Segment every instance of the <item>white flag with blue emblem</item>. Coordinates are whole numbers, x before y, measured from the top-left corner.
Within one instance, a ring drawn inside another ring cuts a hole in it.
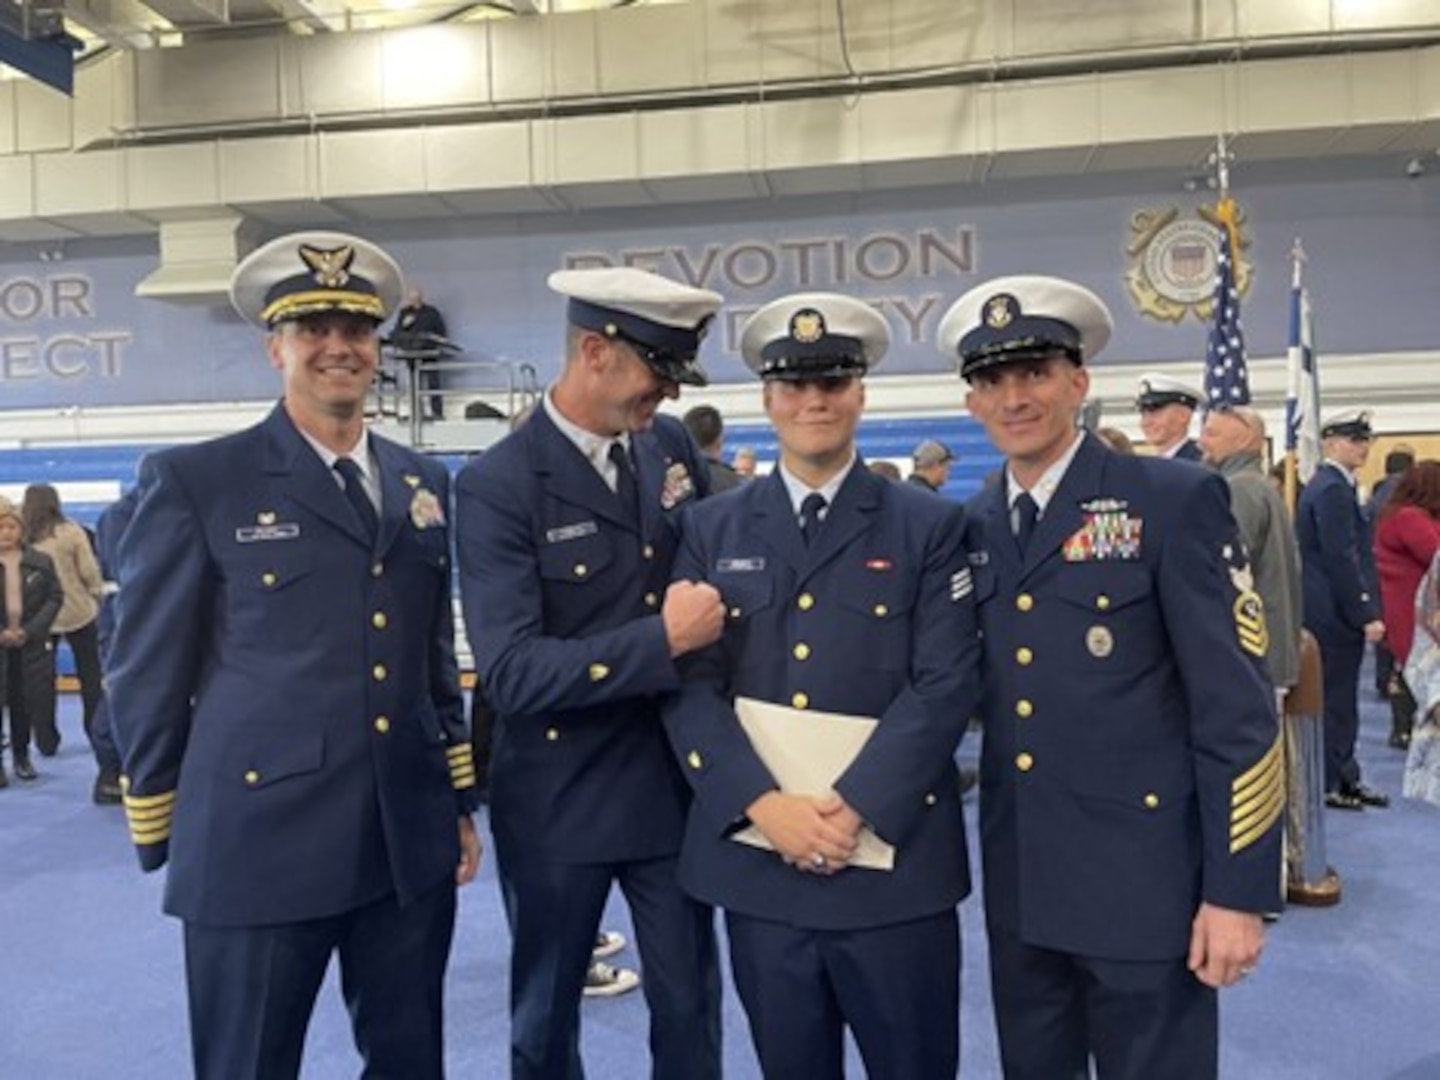
[[[1320,419],[1320,403],[1317,362],[1314,346],[1312,312],[1308,293],[1301,283],[1301,260],[1297,258],[1294,264],[1291,300],[1286,409],[1286,452],[1295,454],[1297,475],[1301,484],[1310,482],[1321,460]]]

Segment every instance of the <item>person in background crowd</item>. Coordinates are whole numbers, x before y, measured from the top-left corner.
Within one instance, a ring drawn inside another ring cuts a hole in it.
[[[855,440],[865,401],[864,375],[881,361],[891,339],[885,319],[868,304],[841,294],[804,293],[778,299],[756,311],[740,332],[743,360],[763,381],[764,406],[781,446],[777,469],[729,499],[699,504],[688,517],[675,580],[704,582],[719,589],[731,617],[720,641],[681,660],[685,686],[662,705],[670,740],[696,794],[682,852],[681,883],[695,896],[725,908],[732,968],[765,1076],[836,1080],[844,1075],[844,1029],[851,1029],[870,1076],[923,1080],[954,1078],[958,1067],[960,938],[956,906],[971,888],[957,775],[951,762],[977,698],[979,649],[960,506],[871,476],[858,457]],[[788,707],[787,729],[816,709],[868,718],[877,726],[825,795],[789,792],[745,733],[737,699]],[[855,862],[866,835],[893,846],[893,864],[881,869]],[[737,824],[752,825],[768,842],[766,849],[735,841]]]
[[[139,485],[134,484],[100,514],[95,527],[95,549],[103,581],[100,608],[96,621],[98,646],[102,670],[107,669],[115,621],[115,598],[119,590],[118,570],[119,540],[134,514],[140,495]],[[100,771],[92,791],[93,802],[100,805],[118,805],[124,803],[121,779],[122,766],[118,748],[115,743],[108,698],[103,693],[96,709],[93,738]]]
[[[457,531],[462,607],[479,674],[497,718],[489,811],[503,898],[511,930],[511,1069],[514,1080],[567,1080],[581,1075],[579,1006],[606,898],[617,881],[632,911],[651,1019],[651,1072],[655,1080],[712,1080],[720,1074],[720,992],[712,910],[683,895],[675,874],[689,792],[668,750],[657,697],[680,686],[675,659],[716,639],[725,613],[713,587],[669,582],[682,507],[709,492],[709,470],[682,423],[656,411],[685,384],[705,385],[696,353],[722,298],[635,268],[556,271],[548,285],[567,299],[566,364],[529,421],[463,468],[457,481]]]
[[[1201,460],[1201,448],[1189,435],[1193,414],[1202,398],[1201,393],[1183,381],[1170,376],[1152,372],[1141,375],[1135,404],[1140,416],[1140,423],[1145,439],[1157,456],[1196,462]]]
[[[1251,408],[1242,406],[1224,410],[1211,409],[1206,415],[1200,439],[1204,460],[1225,478],[1230,489],[1230,507],[1250,559],[1255,589],[1263,603],[1268,638],[1264,654],[1270,676],[1277,690],[1286,691],[1299,681],[1302,589],[1298,546],[1284,502],[1268,481],[1263,459],[1267,434],[1262,416]]]
[[[1104,426],[1097,429],[1095,433],[1098,438],[1114,452],[1132,456],[1135,452],[1132,441],[1123,431],[1114,427]]]
[[[1354,411],[1331,417],[1320,427],[1324,460],[1305,489],[1297,508],[1295,523],[1302,562],[1304,622],[1319,644],[1323,666],[1326,804],[1333,808],[1352,810],[1388,807],[1389,797],[1363,784],[1355,750],[1359,722],[1357,697],[1359,674],[1365,643],[1384,638],[1371,544],[1356,492],[1356,474],[1368,457],[1373,435],[1368,411]]]
[[[883,459],[878,459],[867,462],[869,471],[891,482],[902,482],[903,478],[900,469],[894,462]]]
[[[1084,362],[1098,354],[1110,336],[1112,319],[1099,297],[1071,281],[1024,275],[991,281],[967,293],[942,317],[937,338],[970,387],[965,402],[1007,461],[1002,481],[976,495],[969,508],[970,564],[984,647],[981,842],[993,995],[1006,1080],[1059,1080],[1096,1074],[1106,1080],[1212,1080],[1218,1075],[1218,990],[1249,975],[1265,943],[1262,914],[1280,907],[1281,748],[1273,694],[1262,665],[1266,628],[1221,477],[1193,465],[1112,453],[1075,425],[1090,385]]]
[[[283,382],[283,399],[260,424],[230,436],[150,454],[143,463],[140,503],[120,538],[115,632],[107,678],[114,726],[126,773],[125,809],[142,870],[168,869],[164,907],[183,921],[193,1070],[198,1079],[298,1077],[308,1020],[334,953],[363,1075],[438,1080],[444,1074],[443,991],[460,885],[474,879],[480,857],[473,770],[453,643],[448,471],[436,460],[365,431],[362,408],[379,356],[378,326],[401,296],[401,271],[386,252],[362,239],[329,231],[282,236],[247,255],[231,276],[231,302],[243,318],[267,330],[266,355]]]
[[[1402,474],[1379,513],[1374,533],[1374,556],[1377,569],[1386,635],[1396,665],[1390,681],[1392,724],[1389,740],[1391,747],[1408,748],[1416,710],[1416,697],[1403,677],[1415,632],[1416,591],[1440,548],[1440,462],[1429,460],[1416,463]]]
[[[9,711],[9,739],[16,778],[27,781],[38,777],[29,755],[31,739],[30,718],[47,679],[53,684],[54,674],[50,628],[63,602],[63,592],[50,557],[26,544],[23,513],[8,499],[0,495],[0,703]],[[9,784],[0,757],[0,788]]]
[[[413,352],[423,352],[446,340],[448,331],[443,317],[437,308],[426,302],[424,294],[419,288],[412,287],[407,291],[405,301],[396,314],[396,320],[391,332],[390,343],[396,348]],[[415,374],[430,391],[429,397],[431,418],[437,420],[444,419],[444,396],[440,391],[440,375],[427,361],[416,365]]]
[[[913,469],[906,481],[911,484],[934,493],[939,492],[947,483],[954,458],[952,453],[943,443],[933,440],[927,440],[917,445],[912,454]]]
[[[724,430],[723,419],[718,409],[703,403],[688,410],[683,417],[683,422],[705,458],[709,473],[712,493],[717,494],[739,486],[742,482],[741,476],[732,466],[724,461]]]
[[[65,637],[73,656],[83,704],[83,729],[99,761],[93,729],[95,716],[103,691],[96,622],[103,580],[88,533],[64,516],[58,491],[50,484],[30,484],[25,490],[22,505],[28,539],[34,548],[49,555],[61,584],[64,600],[51,628],[50,674],[34,703],[32,729],[37,749],[44,756],[54,756],[62,740],[58,725],[54,662],[61,636]]]
[[[756,451],[751,447],[741,446],[735,452],[733,458],[733,468],[743,481],[751,479],[756,475],[757,460]]]
[[[1397,443],[1387,452],[1384,462],[1384,476],[1371,493],[1371,498],[1362,506],[1373,544],[1376,526],[1381,511],[1402,474],[1414,464],[1416,459],[1413,447],[1403,443]],[[1388,638],[1374,643],[1374,683],[1377,694],[1394,703],[1396,689],[1392,680],[1396,665]]]

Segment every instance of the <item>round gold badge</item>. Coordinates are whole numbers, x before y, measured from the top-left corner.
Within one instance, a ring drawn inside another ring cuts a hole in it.
[[[1114,644],[1114,639],[1110,630],[1102,625],[1096,625],[1089,628],[1086,633],[1086,646],[1091,655],[1098,659],[1105,659],[1113,652]]]

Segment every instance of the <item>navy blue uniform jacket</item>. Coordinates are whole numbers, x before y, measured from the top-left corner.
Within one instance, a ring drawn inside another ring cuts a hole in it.
[[[459,856],[457,817],[474,806],[474,781],[453,647],[447,473],[442,464],[373,435],[369,439],[383,489],[379,537],[373,552],[340,485],[279,406],[261,424],[237,434],[147,457],[135,516],[120,538],[118,616],[106,682],[127,779],[126,809],[141,863],[148,870],[169,862],[165,909],[191,922],[235,926],[293,922],[345,912],[393,892],[404,904],[454,874]]]
[[[978,699],[979,647],[964,541],[964,510],[957,504],[871,474],[858,462],[843,482],[812,549],[805,547],[783,479],[776,473],[697,506],[688,515],[675,577],[708,581],[720,590],[727,608],[726,632],[718,643],[682,661],[685,687],[663,705],[671,740],[696,795],[681,858],[681,883],[692,895],[733,911],[811,929],[850,929],[894,924],[950,909],[971,889],[954,754]],[[834,787],[876,833],[897,848],[893,872],[851,868],[829,877],[798,873],[776,854],[729,839],[753,800],[778,786],[735,719],[734,696],[879,719],[875,732]]]
[[[1032,945],[1093,957],[1135,961],[1171,960],[1186,955],[1193,918],[1201,901],[1256,913],[1278,909],[1282,775],[1274,697],[1263,666],[1265,628],[1221,476],[1191,465],[1115,454],[1087,435],[1039,522],[1023,561],[1013,534],[1003,481],[981,492],[971,503],[971,557],[984,644],[985,684],[980,823],[988,923]]]
[[[1339,643],[1361,639],[1365,624],[1381,618],[1369,530],[1353,487],[1337,466],[1322,464],[1303,491],[1296,512],[1296,529],[1302,564],[1304,625],[1323,641]]]
[[[655,696],[678,687],[679,679],[659,613],[678,542],[680,506],[708,492],[708,471],[680,421],[659,415],[650,430],[631,437],[642,511],[638,528],[596,470],[541,408],[525,425],[463,468],[457,480],[457,523],[464,617],[482,683],[498,717],[492,769],[491,827],[501,837],[548,861],[602,863],[655,858],[677,853],[688,794],[668,751]]]

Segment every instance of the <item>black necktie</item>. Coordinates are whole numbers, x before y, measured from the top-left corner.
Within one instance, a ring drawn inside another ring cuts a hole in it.
[[[822,524],[821,515],[827,505],[827,500],[818,493],[812,493],[803,500],[800,512],[800,524],[802,535],[807,546],[812,546],[815,539],[818,535]]]
[[[1016,512],[1016,541],[1021,554],[1025,554],[1034,532],[1039,514],[1038,504],[1028,492],[1022,492],[1016,499],[1014,504]]]
[[[351,458],[338,458],[333,467],[342,479],[344,493],[355,511],[368,539],[373,547],[378,531],[378,517],[375,507],[365,490],[362,476],[358,464]]]
[[[616,470],[616,493],[623,509],[629,520],[639,523],[639,500],[638,485],[633,465],[628,452],[621,442],[616,441],[611,443],[608,453],[609,458]]]

